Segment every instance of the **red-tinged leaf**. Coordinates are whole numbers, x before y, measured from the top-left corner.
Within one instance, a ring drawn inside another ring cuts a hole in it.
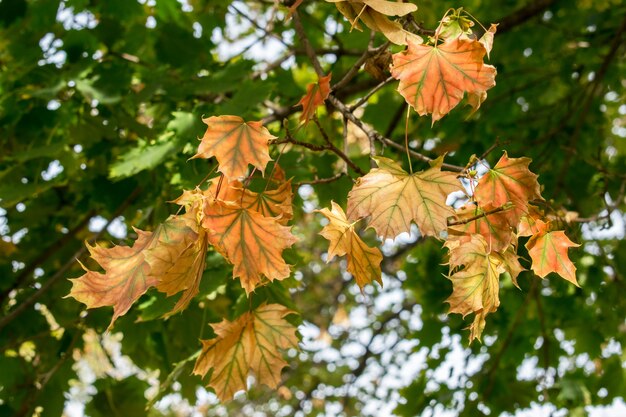
[[[318,82],[309,84],[307,87],[307,94],[297,103],[303,107],[303,108],[300,120],[306,123],[312,119],[318,107],[323,104],[330,94],[330,81],[332,74],[330,73],[323,77],[319,78]]]
[[[563,278],[579,287],[576,277],[576,268],[569,258],[568,253],[568,248],[581,246],[573,242],[567,237],[563,231],[553,231],[551,232],[542,232],[536,235],[533,235],[526,245],[532,260],[532,271],[537,275],[542,278],[552,272],[559,274]]]
[[[485,47],[477,41],[460,37],[446,41],[440,45],[432,46],[414,43],[409,41],[407,50],[393,55],[392,76],[400,81],[398,90],[408,103],[421,115],[432,114],[433,123],[451,111],[462,99],[465,93],[473,94],[478,97],[486,97],[486,91],[495,85],[496,67],[482,63],[486,52]],[[480,104],[483,100],[474,100],[470,103],[475,106]]]
[[[217,338],[209,340],[202,340],[203,348],[192,373],[204,377],[213,368],[208,386],[214,389],[219,399],[223,401],[231,400],[236,392],[247,389],[247,379],[251,370],[258,382],[275,389],[281,381],[281,371],[287,364],[282,358],[280,350],[297,347],[296,328],[283,318],[293,312],[283,306],[276,304],[268,304],[244,314],[232,323],[226,320],[212,326]]]
[[[484,237],[491,251],[504,251],[511,243],[513,236],[513,230],[510,226],[504,211],[494,211],[497,209],[488,204],[486,207],[480,207],[470,203],[456,210],[457,218],[456,223],[461,223],[449,227],[449,233],[450,237],[471,235],[472,234],[479,234]]]
[[[89,308],[108,306],[113,306],[113,315],[109,328],[112,327],[117,318],[127,313],[134,302],[138,299],[151,287],[155,286],[158,282],[158,278],[150,274],[150,264],[145,260],[144,252],[156,243],[153,233],[135,229],[138,236],[132,247],[124,246],[114,246],[110,248],[105,248],[98,245],[92,246],[86,244],[92,258],[104,269],[104,273],[88,270],[83,266],[86,272],[82,277],[71,279],[72,287],[68,297],[72,297],[85,304]]]
[[[207,126],[207,130],[202,139],[197,154],[191,158],[210,158],[215,156],[219,164],[218,171],[223,173],[229,179],[237,179],[245,176],[250,163],[263,173],[267,163],[271,160],[268,149],[268,142],[276,137],[270,134],[260,121],[246,122],[241,117],[225,115],[227,116],[213,116],[202,120]]]
[[[516,228],[523,215],[527,214],[529,201],[536,199],[542,199],[539,184],[537,180],[538,176],[529,170],[530,158],[509,158],[505,151],[498,163],[483,176],[479,180],[474,193],[475,200],[482,206],[490,204],[495,207],[511,203],[514,207],[504,212],[511,226]]]
[[[381,272],[380,264],[382,260],[382,255],[378,249],[367,246],[354,230],[354,223],[349,223],[343,210],[337,203],[331,201],[332,209],[330,210],[326,208],[317,211],[324,215],[330,221],[319,233],[330,242],[327,262],[329,262],[336,256],[340,256],[347,255],[347,271],[351,273],[362,291],[366,284],[376,281],[382,285]]]
[[[442,158],[435,161],[430,169],[414,174],[408,174],[393,160],[382,157],[374,158],[380,167],[371,170],[368,174],[358,179],[348,196],[348,218],[353,221],[370,216],[368,223],[383,238],[394,238],[401,233],[410,231],[411,221],[415,222],[423,235],[439,237],[441,232],[447,230],[447,218],[455,214],[453,209],[446,205],[447,196],[452,192],[462,190],[461,184],[454,173],[441,171]]]
[[[205,204],[202,225],[207,231],[209,240],[222,255],[234,265],[233,278],[239,277],[242,285],[247,294],[251,293],[261,282],[263,276],[271,281],[276,279],[281,280],[290,276],[290,268],[282,258],[282,251],[297,241],[296,237],[291,234],[290,228],[280,224],[276,218],[266,217],[252,209],[239,207],[233,203],[216,200]]]

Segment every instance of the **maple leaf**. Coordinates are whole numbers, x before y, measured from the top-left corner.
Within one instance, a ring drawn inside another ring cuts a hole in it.
[[[451,237],[458,236],[463,236],[471,234],[478,234],[483,235],[492,251],[503,251],[510,245],[513,235],[512,229],[503,211],[488,205],[484,207],[477,206],[469,202],[468,204],[456,210],[457,218],[456,224],[449,227],[449,234]]]
[[[343,210],[339,205],[331,201],[331,210],[325,208],[317,211],[324,215],[330,221],[319,233],[330,242],[327,262],[329,262],[336,256],[340,256],[347,255],[347,271],[352,274],[362,291],[364,286],[375,280],[382,285],[381,272],[380,264],[382,260],[382,255],[378,249],[367,246],[354,230],[354,223],[349,223]]]
[[[339,11],[350,21],[352,27],[359,29],[358,22],[360,20],[373,31],[377,31],[382,33],[392,42],[399,45],[407,45],[407,39],[411,39],[414,43],[421,43],[421,38],[403,29],[402,25],[397,22],[389,20],[386,16],[403,16],[417,10],[417,6],[410,3],[405,3],[382,0],[326,0],[327,2],[334,3]]]
[[[488,59],[493,46],[494,39],[498,24],[491,24],[489,28],[483,35],[479,40],[479,41],[485,48]]]
[[[203,348],[192,373],[204,377],[212,368],[213,370],[207,386],[212,387],[220,400],[225,401],[232,399],[235,393],[247,389],[247,377],[251,370],[259,382],[275,389],[280,382],[281,371],[287,364],[281,356],[279,349],[297,348],[296,328],[283,318],[293,312],[280,304],[263,305],[252,311],[245,313],[233,322],[226,320],[212,326],[217,338],[208,340],[202,340]]]
[[[446,301],[450,306],[450,313],[457,313],[465,316],[471,313],[476,314],[474,323],[470,327],[470,342],[477,338],[479,341],[485,325],[484,321],[487,314],[496,311],[500,303],[499,298],[499,275],[506,271],[502,257],[495,253],[490,253],[485,239],[480,235],[474,235],[464,241],[447,242],[446,246],[450,249],[450,268],[457,271],[448,276],[453,285],[453,292]]]
[[[267,190],[257,193],[244,188],[242,183],[236,181],[229,183],[219,195],[219,199],[226,202],[231,202],[242,207],[256,211],[266,217],[276,217],[281,225],[286,225],[293,216],[292,196],[293,197],[291,182],[292,181],[288,180],[275,189]]]
[[[552,272],[559,274],[563,278],[579,287],[576,277],[576,268],[569,258],[568,253],[568,248],[573,247],[579,247],[580,245],[573,242],[565,235],[564,231],[556,231],[548,232],[544,231],[532,236],[526,244],[526,247],[532,260],[532,264],[531,268],[535,274],[542,278]]]
[[[239,116],[223,115],[225,116],[213,116],[202,120],[207,125],[207,129],[202,139],[197,154],[191,158],[210,158],[215,156],[219,164],[218,171],[223,173],[229,180],[245,176],[250,163],[263,173],[267,163],[271,160],[268,149],[268,142],[276,137],[270,134],[260,121],[246,122]]]
[[[204,270],[208,241],[206,232],[198,226],[197,214],[193,211],[189,211],[183,216],[173,216],[160,226],[163,230],[158,234],[158,243],[149,248],[146,254],[151,270],[150,274],[158,278],[156,288],[170,296],[182,291],[183,293],[172,310],[165,316],[169,316],[185,309],[198,292],[201,279]]]
[[[546,231],[548,227],[548,223],[544,222],[543,216],[535,206],[529,205],[528,210],[521,218],[518,224],[518,230],[517,232],[518,236],[530,236]]]
[[[517,278],[521,272],[526,269],[521,265],[519,261],[519,257],[513,247],[509,247],[505,252],[499,254],[504,262],[504,267],[506,272],[508,272],[514,285],[519,289],[520,288],[517,281]]]
[[[307,93],[298,103],[298,105],[302,105],[303,108],[300,120],[306,123],[314,116],[317,108],[324,103],[324,102],[328,97],[330,93],[330,80],[332,75],[331,73],[319,79],[317,83],[310,83],[307,87]]]
[[[293,207],[292,200],[293,196],[292,189],[291,180],[283,181],[276,181],[279,185],[277,188],[263,191],[259,193],[254,192],[244,188],[243,184],[237,180],[222,183],[218,193],[218,186],[219,182],[214,179],[209,182],[209,187],[204,191],[199,189],[191,190],[185,190],[181,196],[177,198],[174,202],[180,205],[188,207],[188,210],[192,210],[207,201],[219,200],[223,202],[227,202],[238,207],[251,209],[258,212],[266,217],[276,217],[280,224],[286,225],[293,216]],[[204,216],[202,210],[198,217],[200,222]]]
[[[266,217],[276,217],[281,225],[286,225],[293,216],[293,207],[292,200],[293,196],[291,182],[292,181],[288,180],[279,185],[277,188],[263,191],[258,193],[246,189],[240,181],[233,181],[223,186],[219,193],[217,193],[217,182],[213,181],[208,191],[211,194],[215,196],[220,200],[226,202],[231,202],[240,207],[253,210],[261,214]]]
[[[486,96],[486,91],[495,85],[496,68],[492,66],[484,64],[483,60],[486,50],[481,42],[461,37],[447,40],[442,44],[433,46],[418,44],[408,40],[408,50],[392,55],[393,63],[391,70],[392,76],[400,81],[398,90],[408,103],[421,115],[432,114],[433,123],[451,111],[461,100],[466,92],[479,97]],[[481,102],[474,99],[471,104],[478,107]]]
[[[117,318],[127,313],[134,302],[138,299],[151,287],[155,286],[158,282],[158,278],[150,274],[150,264],[145,260],[144,251],[155,245],[155,237],[153,233],[135,229],[138,236],[132,247],[124,246],[102,247],[97,244],[93,246],[86,244],[92,258],[104,269],[105,273],[88,270],[81,262],[81,266],[87,272],[79,278],[71,279],[72,287],[67,297],[72,297],[78,301],[83,303],[89,308],[94,308],[106,306],[113,306],[113,315],[109,328],[112,327]]]
[[[239,277],[242,285],[248,295],[261,281],[263,275],[271,281],[276,279],[281,280],[290,276],[290,268],[282,258],[282,251],[297,241],[296,237],[291,234],[290,228],[280,224],[276,218],[266,217],[260,213],[251,209],[239,207],[233,203],[216,200],[205,204],[202,225],[207,231],[209,242],[230,262],[234,265],[233,272],[233,278]]]
[[[281,225],[286,225],[293,216],[292,193],[291,181],[289,180],[277,188],[272,190],[266,190],[260,193],[256,193],[248,190],[244,190],[242,206],[258,212],[266,217],[276,217]]]
[[[382,238],[394,238],[402,232],[409,232],[411,221],[415,222],[423,235],[439,237],[440,232],[447,230],[447,218],[455,215],[454,210],[445,204],[448,194],[462,189],[455,173],[441,171],[443,156],[432,162],[430,169],[414,174],[407,173],[393,160],[378,156],[375,160],[379,167],[358,179],[348,196],[348,217],[352,222],[363,217],[371,216],[368,223]]]
[[[542,199],[539,184],[537,180],[538,176],[529,170],[530,158],[509,158],[505,151],[497,164],[484,175],[480,179],[475,189],[474,196],[475,200],[481,205],[491,204],[495,207],[502,206],[508,203],[513,203],[512,208],[504,212],[512,227],[517,227],[521,217],[528,212],[528,204],[531,199]]]

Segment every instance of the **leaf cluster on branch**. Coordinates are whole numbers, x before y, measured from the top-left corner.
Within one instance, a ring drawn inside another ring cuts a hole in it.
[[[568,257],[567,248],[576,247],[545,213],[548,204],[542,198],[537,176],[529,170],[530,158],[509,158],[506,151],[492,168],[483,159],[472,157],[464,168],[447,169],[443,154],[433,161],[419,154],[419,159],[430,161],[430,168],[413,173],[413,154],[408,147],[408,130],[405,143],[408,173],[398,161],[375,155],[375,140],[386,144],[388,140],[356,119],[354,109],[348,108],[331,91],[331,72],[325,75],[313,49],[308,42],[295,6],[291,11],[297,31],[320,79],[308,86],[306,95],[294,106],[301,106],[300,125],[293,133],[286,122],[282,140],[272,134],[261,121],[246,121],[237,115],[218,115],[202,119],[208,127],[193,158],[217,159],[217,176],[210,175],[194,189],[187,190],[175,201],[185,213],[172,215],[152,232],[135,229],[138,237],[133,246],[88,246],[91,256],[106,272],[89,271],[73,281],[70,296],[92,308],[112,305],[114,312],[110,327],[152,286],[169,296],[183,293],[166,317],[184,310],[199,291],[208,249],[217,252],[232,265],[232,277],[238,279],[248,298],[262,286],[291,276],[292,268],[283,257],[283,252],[299,241],[289,224],[294,212],[291,180],[277,163],[286,145],[299,146],[305,151],[329,150],[339,156],[355,173],[364,174],[328,136],[316,112],[325,102],[339,112],[346,126],[351,122],[367,136],[375,168],[357,178],[347,197],[347,211],[333,201],[330,208],[318,210],[329,221],[319,233],[331,243],[327,251],[328,263],[338,256],[347,256],[347,269],[361,289],[375,281],[382,285],[381,251],[364,243],[355,224],[362,220],[384,241],[411,232],[414,223],[422,236],[441,240],[449,252],[449,276],[454,290],[447,300],[450,313],[474,314],[468,340],[481,339],[487,315],[499,309],[500,280],[507,276],[518,287],[517,277],[524,269],[517,253],[520,238],[530,236],[526,246],[532,259],[531,271],[542,278],[553,271],[577,286],[575,267]],[[332,1],[355,29],[361,21],[370,29],[381,32],[393,43],[407,45],[406,49],[391,55],[390,75],[399,81],[398,91],[419,116],[431,115],[433,124],[443,118],[464,99],[476,111],[487,98],[487,91],[495,85],[496,68],[483,62],[493,47],[496,25],[492,25],[479,39],[472,31],[473,22],[462,9],[448,11],[432,36],[419,37],[388,16],[406,16],[417,9],[413,4],[374,0]],[[246,389],[250,370],[259,382],[274,388],[280,383],[280,372],[287,363],[281,358],[281,350],[297,347],[296,328],[283,318],[293,312],[280,304],[263,304],[235,318],[212,326],[217,338],[205,339],[193,373],[207,377],[220,400],[230,400],[237,391]],[[313,120],[327,145],[315,145],[297,139],[299,131]],[[264,190],[255,193],[248,185],[257,176],[266,174]],[[270,143],[280,149],[269,174],[265,172],[270,160]],[[463,205],[452,206],[448,201],[451,195],[460,195]],[[347,76],[337,84],[349,85]]]

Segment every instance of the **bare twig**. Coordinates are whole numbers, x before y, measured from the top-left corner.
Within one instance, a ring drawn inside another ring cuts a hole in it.
[[[299,39],[303,46],[308,57],[311,62],[318,77],[321,77],[325,75],[324,71],[314,50],[310,43],[302,25],[299,13],[297,11],[292,14],[295,29]]]
[[[394,78],[390,76],[372,89],[364,96],[356,102],[356,103],[349,107],[349,112],[354,112],[358,108],[367,102],[372,96],[374,94],[388,84],[394,81]]]

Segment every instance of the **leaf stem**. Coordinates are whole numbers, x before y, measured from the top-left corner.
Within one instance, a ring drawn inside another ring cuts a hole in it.
[[[408,135],[409,127],[409,123],[411,107],[410,105],[407,105],[407,110],[405,122],[405,149],[409,167],[409,171],[411,175],[413,174],[413,170],[409,150]]]

